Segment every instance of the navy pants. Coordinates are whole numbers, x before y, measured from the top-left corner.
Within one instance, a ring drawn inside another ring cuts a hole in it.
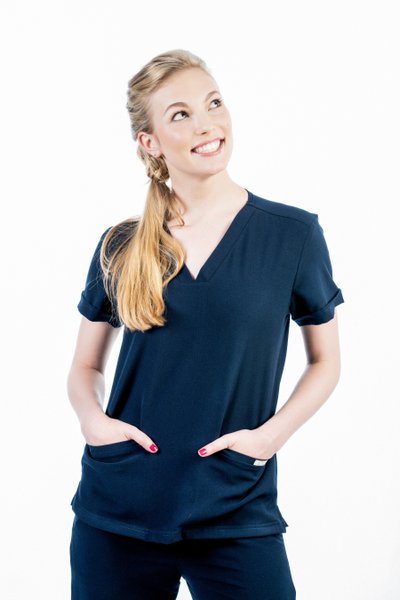
[[[282,533],[246,538],[183,540],[170,544],[164,544],[142,540],[106,531],[91,526],[74,516],[70,546],[71,584],[71,600],[172,600],[177,598],[181,577],[185,579],[193,600],[296,600],[296,590],[292,579]]]

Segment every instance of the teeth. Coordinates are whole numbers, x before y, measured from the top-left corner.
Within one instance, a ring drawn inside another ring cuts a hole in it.
[[[218,140],[216,141],[197,148],[193,150],[193,152],[202,153],[212,152],[216,150],[219,146],[222,140]]]

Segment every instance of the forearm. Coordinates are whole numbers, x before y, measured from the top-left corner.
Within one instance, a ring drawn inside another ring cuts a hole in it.
[[[312,415],[316,413],[329,397],[338,383],[340,372],[340,368],[332,361],[321,361],[307,364],[304,372],[286,403],[269,419],[256,430],[267,438],[276,452],[283,446],[293,433],[303,425]]]
[[[104,375],[99,371],[90,367],[78,366],[73,365],[68,375],[67,382],[67,388],[68,394],[71,404],[77,415],[81,426],[81,430],[85,429],[86,424],[93,421],[96,417],[104,417],[103,405],[105,390],[105,384]]]

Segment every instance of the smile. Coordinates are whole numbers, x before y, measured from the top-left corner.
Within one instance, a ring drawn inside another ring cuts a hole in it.
[[[208,144],[206,144],[202,146],[195,148],[197,149],[191,150],[192,153],[204,156],[212,156],[218,154],[221,150],[224,144],[225,139],[220,139]]]

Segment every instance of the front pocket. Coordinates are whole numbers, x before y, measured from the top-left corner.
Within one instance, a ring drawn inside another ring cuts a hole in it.
[[[256,469],[260,469],[261,467],[265,467],[268,459],[258,459],[237,451],[229,448],[226,448],[218,452],[225,459],[231,460],[245,466],[250,466]]]
[[[97,518],[109,522],[119,522],[122,527],[128,527],[171,532],[181,526],[193,500],[194,492],[190,468],[193,460],[186,455],[164,452],[151,453],[131,439],[130,440],[98,446],[85,445],[81,461],[82,467],[81,479],[74,502],[78,512],[80,507],[85,511],[95,514]]]
[[[94,445],[86,444],[89,456],[94,459],[98,460],[102,460],[121,456],[132,453],[134,451],[139,447],[141,450],[146,451],[138,443],[131,439],[106,444],[98,445]]]
[[[257,522],[257,515],[253,510],[259,506],[257,500],[264,490],[272,484],[271,469],[266,467],[267,463],[261,466],[253,464],[257,459],[227,448],[204,457],[198,457],[194,465],[194,471],[196,475],[196,495],[190,516],[190,526],[198,526],[205,522],[215,523],[219,519],[235,519],[234,515],[240,512],[244,521],[250,523]]]

